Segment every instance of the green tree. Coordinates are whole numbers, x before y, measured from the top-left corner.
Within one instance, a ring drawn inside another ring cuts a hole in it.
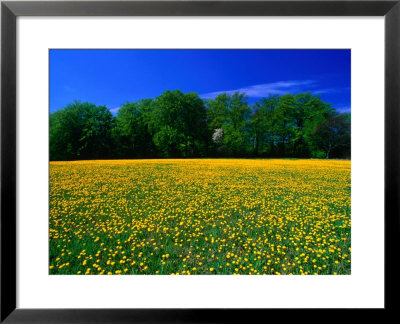
[[[204,103],[196,93],[189,93],[185,94],[178,90],[173,91],[166,91],[155,100],[155,108],[151,128],[154,133],[153,139],[156,146],[163,156],[179,156],[188,157],[202,155],[206,154],[207,140],[208,136],[206,114]],[[171,144],[172,137],[175,142]],[[166,143],[170,143],[165,147],[163,147]]]
[[[333,110],[329,104],[321,100],[319,96],[312,95],[309,93],[301,93],[294,95],[274,96],[262,99],[254,105],[252,116],[252,133],[254,137],[254,150],[256,154],[261,155],[293,156],[300,157],[309,157],[313,154],[317,154],[315,145],[311,137],[315,133],[316,127],[332,114]]]
[[[210,131],[213,132],[217,129],[221,129],[224,124],[228,122],[229,116],[229,106],[230,96],[224,93],[217,96],[216,98],[208,100],[207,105],[207,123]]]
[[[167,125],[163,125],[157,133],[155,134],[153,139],[156,146],[164,157],[169,157],[178,156],[182,155],[185,148],[185,140],[184,135],[177,130],[177,129]]]
[[[116,124],[113,133],[116,144],[116,156],[127,157],[152,157],[155,153],[155,148],[152,139],[151,127],[152,115],[154,107],[154,101],[151,99],[145,99],[140,101],[124,104],[119,110],[116,119]]]
[[[253,139],[253,143],[254,153],[257,155],[273,155],[276,143],[276,137],[274,132],[274,128],[275,112],[277,107],[279,103],[279,96],[271,96],[267,98],[262,98],[260,101],[255,103],[253,107],[253,112],[251,116],[251,127]]]
[[[111,147],[112,149],[111,130],[114,122],[111,112],[104,106],[97,106],[91,103],[75,101],[75,102],[56,112],[50,115],[50,160],[57,160],[88,159],[111,157]]]
[[[224,94],[220,94],[214,99],[208,101],[207,117],[210,131],[214,134],[221,128],[223,132],[222,141],[226,150],[225,153],[237,156],[240,155],[246,155],[251,151],[250,134],[250,120],[251,110],[247,102],[247,96],[243,93],[236,92],[232,95]]]
[[[312,149],[313,147],[312,142],[309,141],[310,137],[315,132],[316,128],[320,124],[327,118],[333,114],[333,110],[330,104],[321,100],[320,96],[313,95],[309,93],[301,93],[294,96],[295,103],[294,101],[295,108],[293,116],[294,127],[293,132],[293,151],[294,155],[304,157],[310,157],[313,153]]]
[[[295,111],[294,102],[294,96],[291,94],[280,96],[279,102],[274,112],[273,117],[273,131],[277,139],[277,146],[278,144],[280,154],[284,156],[290,155],[292,146],[293,138],[295,134],[294,123],[294,115]]]
[[[302,157],[350,157],[350,132],[351,118],[350,114],[340,114],[318,96],[307,93],[291,94],[262,98],[250,107],[245,93],[221,94],[205,103],[196,93],[186,93],[176,90],[165,92],[155,99],[146,99],[124,104],[115,119],[106,107],[77,101],[50,115],[50,160],[61,160],[115,158],[171,157],[226,156],[270,156],[281,157],[285,156]]]
[[[317,126],[313,136],[314,145],[320,150],[324,152],[327,159],[333,155],[337,157],[350,157],[350,139],[351,135],[350,120],[350,114],[340,114],[336,112],[325,119],[322,123]]]

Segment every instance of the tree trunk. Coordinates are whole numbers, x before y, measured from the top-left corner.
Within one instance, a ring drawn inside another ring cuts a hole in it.
[[[326,155],[326,159],[329,159],[329,156],[332,146],[330,142]]]

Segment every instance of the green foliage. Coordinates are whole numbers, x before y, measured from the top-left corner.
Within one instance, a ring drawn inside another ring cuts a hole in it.
[[[114,126],[114,120],[109,110],[104,106],[96,106],[90,103],[81,103],[77,101],[50,115],[50,156],[51,160],[60,160],[83,159],[111,157],[110,150],[112,146],[111,134],[111,130]]]
[[[326,157],[326,153],[325,152],[320,150],[315,150],[317,151],[312,151],[311,153],[311,157],[313,158],[322,159]]]
[[[350,158],[350,130],[351,118],[350,114],[340,114],[318,96],[309,93],[291,94],[263,98],[249,106],[246,93],[222,94],[205,102],[195,93],[184,93],[178,90],[172,91],[167,90],[155,99],[146,99],[124,104],[114,118],[106,107],[87,103],[75,102],[50,115],[50,160],[63,160],[117,158],[186,157],[207,157],[214,156],[237,157],[255,156],[266,157],[277,157]]]
[[[161,128],[154,136],[154,142],[157,148],[161,153],[165,157],[170,157],[177,156],[183,153],[185,149],[185,138],[178,130],[167,125],[161,127]]]
[[[349,116],[345,115],[339,115],[338,113],[334,113],[323,121],[322,123],[318,124],[311,138],[315,146],[321,148],[326,154],[326,158],[330,157],[332,153],[336,152],[336,155],[343,155],[339,157],[350,157],[350,139],[351,135],[350,124],[348,121]]]
[[[254,146],[253,145],[255,155],[265,155],[266,153],[273,154],[275,146],[274,119],[275,111],[277,106],[279,102],[279,97],[277,96],[266,98],[262,98],[260,102],[256,102],[254,106],[253,113],[251,119],[251,127],[252,135]]]
[[[146,157],[154,155],[155,149],[152,140],[152,135],[150,131],[151,127],[151,122],[153,119],[151,115],[153,110],[154,101],[150,99],[147,99],[136,102],[124,104],[119,110],[116,119],[116,125],[113,134],[116,144],[115,156],[122,157],[137,157],[146,156]]]
[[[245,155],[250,151],[250,134],[249,130],[250,126],[250,121],[251,109],[247,103],[247,96],[243,93],[236,92],[232,95],[224,94],[219,95],[213,100],[209,100],[207,113],[209,128],[213,133],[218,129],[222,129],[223,133],[222,142],[225,148],[225,154],[236,156]]]
[[[155,109],[153,113],[153,128],[155,132],[153,140],[161,155],[165,157],[190,157],[203,155],[209,135],[207,130],[206,117],[206,112],[204,103],[196,93],[189,93],[185,94],[178,90],[173,91],[166,91],[155,100]]]
[[[220,94],[214,99],[210,99],[207,104],[207,122],[208,126],[211,131],[222,128],[222,124],[223,125],[228,122],[229,104],[229,95],[225,94]]]

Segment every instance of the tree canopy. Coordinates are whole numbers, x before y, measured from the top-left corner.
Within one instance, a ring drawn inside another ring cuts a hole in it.
[[[97,106],[91,103],[75,101],[64,108],[50,114],[50,160],[102,159],[109,158],[160,158],[219,157],[287,157],[318,158],[350,158],[350,132],[351,118],[349,113],[341,114],[328,103],[321,100],[319,96],[308,93],[277,95],[261,99],[253,104],[249,104],[245,93],[221,94],[215,98],[205,101],[196,93],[184,93],[180,90],[168,91],[153,99],[146,99],[125,103],[114,117],[105,106]]]

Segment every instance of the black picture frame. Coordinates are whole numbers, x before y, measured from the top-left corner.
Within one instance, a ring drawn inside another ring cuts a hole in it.
[[[400,0],[386,1],[334,1],[330,0],[298,1],[261,0],[259,1],[94,1],[1,1],[1,242],[1,265],[1,312],[0,321],[7,323],[82,323],[180,322],[232,322],[241,321],[246,318],[245,322],[267,321],[265,312],[274,312],[278,310],[262,309],[97,309],[16,309],[16,236],[16,162],[16,17],[21,16],[384,16],[385,22],[385,193],[385,308],[376,310],[381,322],[382,312],[396,311],[396,290],[399,285],[399,277],[395,271],[395,263],[398,258],[397,248],[400,229],[399,161],[400,151],[399,133],[400,125]],[[367,317],[374,316],[369,311]]]

